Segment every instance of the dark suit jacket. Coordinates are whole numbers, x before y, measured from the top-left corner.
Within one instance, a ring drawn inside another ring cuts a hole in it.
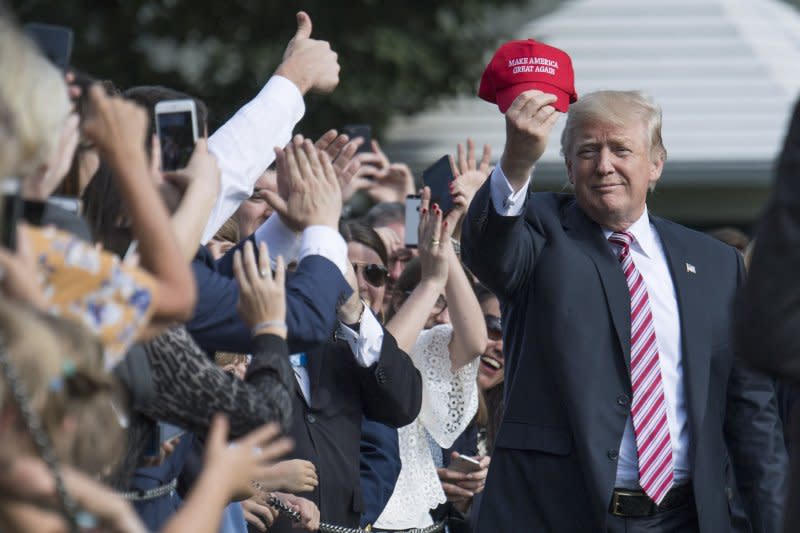
[[[778,164],[773,197],[760,225],[750,267],[750,274],[739,301],[737,311],[737,346],[740,355],[755,365],[782,379],[787,387],[796,387],[800,382],[800,104],[797,104]],[[800,526],[800,461],[800,412],[795,407],[791,413],[792,473],[784,532],[796,532]]]
[[[364,509],[359,524],[364,527],[375,522],[385,507],[393,492],[401,469],[401,462],[399,454],[399,445],[397,429],[369,419],[363,418],[361,429],[360,456],[360,482]]]
[[[385,331],[380,360],[368,368],[359,366],[349,346],[341,341],[330,343],[308,353],[308,368],[312,401],[310,406],[306,404],[298,384],[294,398],[292,427],[288,434],[295,440],[295,448],[289,456],[310,461],[316,465],[320,485],[313,492],[298,494],[318,504],[322,521],[342,526],[357,527],[364,508],[359,475],[361,425],[363,416],[396,428],[412,423],[420,411],[422,387],[420,374],[407,354],[398,348],[395,339]],[[288,520],[280,517],[270,529],[270,533],[287,533],[293,531]]]
[[[206,352],[226,351],[249,354],[252,350],[250,330],[239,316],[237,309],[239,295],[238,284],[233,276],[232,261],[233,253],[244,244],[244,240],[216,262],[207,247],[201,247],[192,263],[192,268],[198,288],[198,299],[193,318],[185,325],[196,341]],[[301,352],[323,343],[330,339],[337,321],[336,310],[340,298],[347,298],[353,292],[336,265],[324,257],[312,255],[305,258],[298,266],[296,271],[288,274],[286,284],[286,320],[288,328],[287,341],[291,353]]]
[[[572,195],[546,193],[530,195],[522,217],[502,217],[493,209],[488,180],[472,201],[464,228],[462,252],[466,264],[502,300],[506,352],[505,409],[480,510],[479,531],[603,531],[615,482],[619,446],[630,410],[630,296],[622,269],[598,226],[579,209]],[[714,533],[742,528],[731,524],[729,507],[737,508],[741,496],[757,531],[774,531],[781,514],[786,461],[771,380],[750,371],[732,356],[730,305],[745,272],[736,250],[711,238],[662,219],[651,217],[665,250],[676,293],[681,325],[684,383],[691,436],[690,453],[694,490],[701,531]],[[729,486],[734,474],[739,488]]]

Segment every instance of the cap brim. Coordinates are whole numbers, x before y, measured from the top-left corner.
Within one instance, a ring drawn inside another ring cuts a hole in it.
[[[555,95],[558,99],[553,105],[557,110],[563,113],[567,113],[571,98],[571,95],[555,86],[546,83],[534,82],[516,84],[496,92],[496,102],[501,112],[505,114],[508,109],[516,98],[523,92],[530,90],[539,90],[543,92]]]

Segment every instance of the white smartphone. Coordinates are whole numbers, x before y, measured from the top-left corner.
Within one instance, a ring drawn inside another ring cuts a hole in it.
[[[173,171],[186,167],[191,156],[198,136],[195,101],[191,99],[161,101],[155,105],[155,115],[156,131],[159,138],[161,149],[161,170],[166,171]]]
[[[421,197],[417,195],[409,195],[406,197],[405,208],[405,246],[409,248],[418,248],[418,231],[420,219],[420,212]]]

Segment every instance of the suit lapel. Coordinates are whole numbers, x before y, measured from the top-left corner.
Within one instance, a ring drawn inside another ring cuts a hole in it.
[[[679,236],[669,224],[657,217],[651,217],[651,221],[657,230],[663,246],[675,290],[680,322],[682,359],[684,380],[689,408],[694,424],[695,432],[701,426],[705,411],[705,395],[703,391],[707,390],[709,376],[710,354],[707,346],[703,346],[704,333],[706,329],[706,315],[702,312],[704,308],[703,293],[698,276],[694,270],[696,266],[695,260],[689,256]]]
[[[583,243],[581,247],[593,261],[600,277],[606,297],[609,310],[621,347],[625,364],[630,376],[630,347],[631,335],[630,298],[629,291],[625,277],[618,260],[614,255],[600,227],[580,210],[575,202],[566,207],[563,219],[565,228],[570,237]]]

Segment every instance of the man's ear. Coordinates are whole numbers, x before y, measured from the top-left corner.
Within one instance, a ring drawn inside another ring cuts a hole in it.
[[[655,161],[651,161],[651,172],[649,182],[649,188],[651,191],[654,189],[657,182],[660,178],[662,174],[664,165],[664,161],[663,157],[657,157]]]

